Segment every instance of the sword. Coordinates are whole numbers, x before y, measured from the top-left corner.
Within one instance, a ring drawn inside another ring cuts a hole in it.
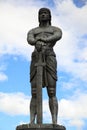
[[[37,124],[42,124],[42,118],[43,120],[42,111],[42,91],[43,77],[43,68],[46,64],[47,63],[43,62],[43,58],[42,55],[43,57],[42,52],[39,52],[38,55],[38,61],[35,65],[37,68],[37,79],[36,84],[37,88],[36,92],[37,90],[37,98],[36,96],[37,100]]]

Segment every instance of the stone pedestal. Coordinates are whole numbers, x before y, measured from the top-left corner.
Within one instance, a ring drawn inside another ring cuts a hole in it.
[[[65,127],[61,125],[47,124],[40,124],[42,125],[34,124],[35,125],[28,124],[24,124],[19,126],[18,127],[17,125],[16,130],[66,130],[66,128]]]

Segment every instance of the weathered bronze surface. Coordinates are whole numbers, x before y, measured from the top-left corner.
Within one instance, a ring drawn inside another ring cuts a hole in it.
[[[35,123],[35,119],[37,116],[37,124],[41,124],[43,123],[42,112],[42,88],[45,87],[47,88],[47,92],[49,97],[49,106],[52,117],[52,122],[53,124],[57,124],[58,105],[58,104],[56,96],[56,90],[57,72],[57,65],[56,56],[54,52],[53,48],[57,41],[61,39],[62,35],[62,33],[61,29],[57,27],[51,26],[51,13],[49,9],[45,8],[41,8],[39,11],[38,15],[39,23],[39,27],[37,27],[29,31],[27,36],[27,40],[29,44],[35,47],[34,51],[32,54],[32,59],[30,69],[30,79],[32,92],[32,96],[30,106],[30,123],[33,124]]]
[[[58,106],[58,102],[56,96],[56,90],[57,72],[57,66],[56,55],[53,49],[53,48],[58,40],[60,40],[62,36],[62,32],[60,28],[56,27],[51,25],[51,13],[49,9],[47,8],[41,8],[39,11],[38,15],[39,25],[38,27],[34,28],[28,32],[27,36],[27,40],[30,45],[34,46],[34,51],[33,51],[31,59],[32,59],[30,67],[30,76],[31,88],[31,92],[32,96],[30,104],[30,123],[17,126],[16,129],[17,130],[41,130],[39,129],[44,130],[66,130],[65,126],[57,125]],[[49,99],[49,106],[52,118],[52,123],[50,124],[43,124],[43,120],[42,99],[42,88],[45,87],[46,87]]]
[[[31,124],[33,125],[29,124],[25,124],[23,125],[17,126],[16,130],[66,130],[66,128],[65,127],[61,125],[47,124],[40,124],[42,125],[36,124]]]

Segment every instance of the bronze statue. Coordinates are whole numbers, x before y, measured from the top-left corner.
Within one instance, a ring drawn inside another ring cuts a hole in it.
[[[27,36],[27,40],[29,44],[35,47],[34,51],[32,54],[32,59],[30,69],[30,74],[31,90],[32,96],[30,104],[30,123],[33,124],[35,123],[35,118],[37,115],[37,95],[39,94],[37,90],[37,84],[40,80],[41,77],[42,82],[39,82],[43,85],[40,87],[46,87],[49,98],[49,106],[52,117],[52,122],[53,124],[57,124],[58,106],[58,104],[56,96],[56,90],[57,72],[57,65],[56,56],[54,51],[53,48],[57,41],[61,39],[62,35],[62,33],[61,29],[57,27],[51,26],[51,13],[49,9],[47,8],[41,8],[38,14],[39,26],[29,31]],[[41,67],[38,72],[37,70],[37,66],[39,66],[39,62]],[[38,75],[39,74],[37,74],[40,70],[39,78]],[[40,62],[37,61],[39,60]]]

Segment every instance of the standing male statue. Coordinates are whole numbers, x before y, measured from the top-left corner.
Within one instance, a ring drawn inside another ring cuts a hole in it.
[[[45,64],[45,66],[43,66],[42,81],[42,87],[46,87],[49,98],[49,106],[52,117],[52,122],[53,124],[57,124],[58,106],[58,104],[56,96],[56,90],[57,72],[57,65],[56,56],[54,52],[53,48],[57,41],[61,39],[62,35],[61,29],[60,29],[57,27],[51,26],[51,13],[49,9],[47,8],[41,8],[39,11],[38,15],[39,23],[39,27],[37,27],[29,31],[27,36],[27,40],[30,45],[35,46],[34,52],[32,54],[32,59],[30,69],[30,74],[31,90],[32,96],[30,104],[30,122],[31,124],[35,123],[35,118],[37,114],[37,101],[36,103],[37,96],[37,92],[36,90],[38,86],[36,85],[37,79],[37,68],[36,64],[38,61],[39,56],[38,55],[40,52],[42,55],[42,60]]]

